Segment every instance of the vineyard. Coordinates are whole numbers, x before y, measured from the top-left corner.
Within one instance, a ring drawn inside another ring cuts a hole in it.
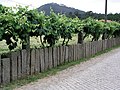
[[[55,14],[51,9],[50,15],[48,16],[46,16],[44,12],[39,12],[36,10],[28,10],[28,8],[26,7],[24,8],[20,6],[13,8],[0,5],[0,42],[1,44],[3,40],[5,41],[9,49],[9,50],[13,50],[19,46],[20,44],[22,49],[29,49],[31,44],[30,42],[30,38],[32,37],[36,37],[39,38],[40,47],[52,47],[56,45],[61,40],[62,40],[60,44],[63,45],[68,45],[69,41],[73,38],[73,35],[77,34],[78,36],[78,43],[83,43],[83,41],[87,38],[91,38],[91,41],[97,41],[100,39],[104,40],[105,39],[115,38],[120,36],[120,23],[113,21],[105,23],[95,19],[91,18],[89,18],[82,20],[76,17],[77,18],[70,18],[60,14]]]
[[[61,65],[67,63],[72,62],[83,59],[84,58],[88,58],[108,49],[115,47],[120,45],[120,23],[115,21],[106,22],[89,17],[89,18],[83,20],[77,17],[75,18],[70,18],[63,14],[55,14],[52,9],[49,16],[47,14],[46,16],[44,12],[38,12],[38,10],[34,9],[35,10],[30,10],[26,7],[17,6],[13,8],[11,7],[7,7],[0,5],[0,84],[6,84],[19,79],[23,78],[27,76],[32,75],[39,73],[44,72],[53,68]],[[1,51],[9,51],[7,50],[11,51],[6,53],[5,53]],[[70,44],[74,44],[75,45],[70,45]]]

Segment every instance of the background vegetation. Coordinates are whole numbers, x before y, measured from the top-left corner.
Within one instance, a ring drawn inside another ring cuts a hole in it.
[[[81,42],[79,43],[83,43],[82,42],[81,40],[85,41],[87,38],[91,38],[91,41],[95,41],[101,39],[108,39],[114,37],[119,37],[120,35],[120,23],[113,21],[105,23],[92,18],[81,19],[76,16],[75,18],[67,17],[66,15],[62,14],[55,14],[51,9],[50,16],[44,14],[46,13],[42,12],[38,12],[38,10],[28,10],[28,8],[26,7],[24,8],[20,6],[13,8],[0,5],[0,36],[1,50],[7,50],[6,46],[7,47],[8,45],[9,50],[14,50],[17,48],[28,49],[33,45],[36,38],[37,38],[37,41],[35,41],[39,44],[34,48],[45,47],[52,47],[56,45],[68,45],[71,40],[78,35],[78,40],[79,38]],[[7,46],[4,45],[4,43],[5,41]],[[76,40],[75,38],[74,41]],[[33,44],[30,43],[32,42]]]

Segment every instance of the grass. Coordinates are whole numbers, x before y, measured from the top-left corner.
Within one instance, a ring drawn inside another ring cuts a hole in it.
[[[29,47],[34,48],[40,48],[41,47],[41,43],[40,42],[39,37],[32,37],[31,36],[30,41],[31,46]],[[9,50],[7,45],[6,44],[5,40],[1,41],[0,42],[0,54],[9,52],[11,50]],[[70,40],[69,45],[72,44],[76,44],[77,42],[77,36],[78,35],[74,34],[72,40]],[[60,39],[57,43],[56,45],[58,45],[62,44],[63,39]],[[15,50],[17,49],[21,49],[21,45],[19,43],[18,46]]]
[[[39,37],[32,37],[31,36],[30,41],[31,46],[29,47],[34,48],[40,48],[41,47],[41,43],[40,42]],[[6,46],[5,40],[1,41],[0,42],[0,54],[9,52],[10,50],[9,51],[7,44]],[[74,34],[72,38],[72,40],[70,40],[68,44],[70,45],[75,44],[77,44],[78,38],[77,34]],[[59,40],[56,44],[56,46],[61,45],[63,40],[64,39],[59,39]],[[15,50],[17,49],[21,49],[21,45],[19,43],[18,46]],[[88,38],[86,38],[85,41],[86,42],[91,40],[90,37]]]
[[[37,81],[39,79],[50,76],[57,74],[57,72],[61,71],[68,68],[68,67],[76,65],[81,63],[82,62],[89,60],[91,58],[95,57],[104,53],[108,53],[107,52],[119,47],[120,47],[120,46],[115,46],[117,47],[114,47],[110,49],[108,49],[104,51],[102,51],[93,56],[92,56],[89,58],[83,58],[79,60],[70,62],[68,63],[66,63],[55,68],[45,71],[45,72],[30,76],[27,77],[19,80],[14,81],[6,85],[2,85],[0,88],[0,90],[12,90],[17,87],[20,87],[29,83]]]

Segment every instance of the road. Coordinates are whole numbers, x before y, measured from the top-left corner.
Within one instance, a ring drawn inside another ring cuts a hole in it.
[[[89,60],[78,65],[73,66],[65,70],[58,72],[56,75],[47,77],[39,80],[36,82],[34,82],[16,89],[14,90],[120,90],[120,48],[113,50],[109,52],[96,57]]]

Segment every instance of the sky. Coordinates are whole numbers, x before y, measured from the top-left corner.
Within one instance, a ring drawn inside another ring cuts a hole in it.
[[[52,3],[52,2],[54,3],[63,4],[69,7],[72,7],[80,10],[87,11],[92,11],[98,13],[104,13],[105,11],[105,0],[0,0],[0,4],[2,4],[6,6],[15,6],[21,4],[19,5],[25,6],[29,6],[30,9],[35,8],[41,7],[40,6],[48,3]],[[120,0],[108,0],[108,13],[120,13]]]

